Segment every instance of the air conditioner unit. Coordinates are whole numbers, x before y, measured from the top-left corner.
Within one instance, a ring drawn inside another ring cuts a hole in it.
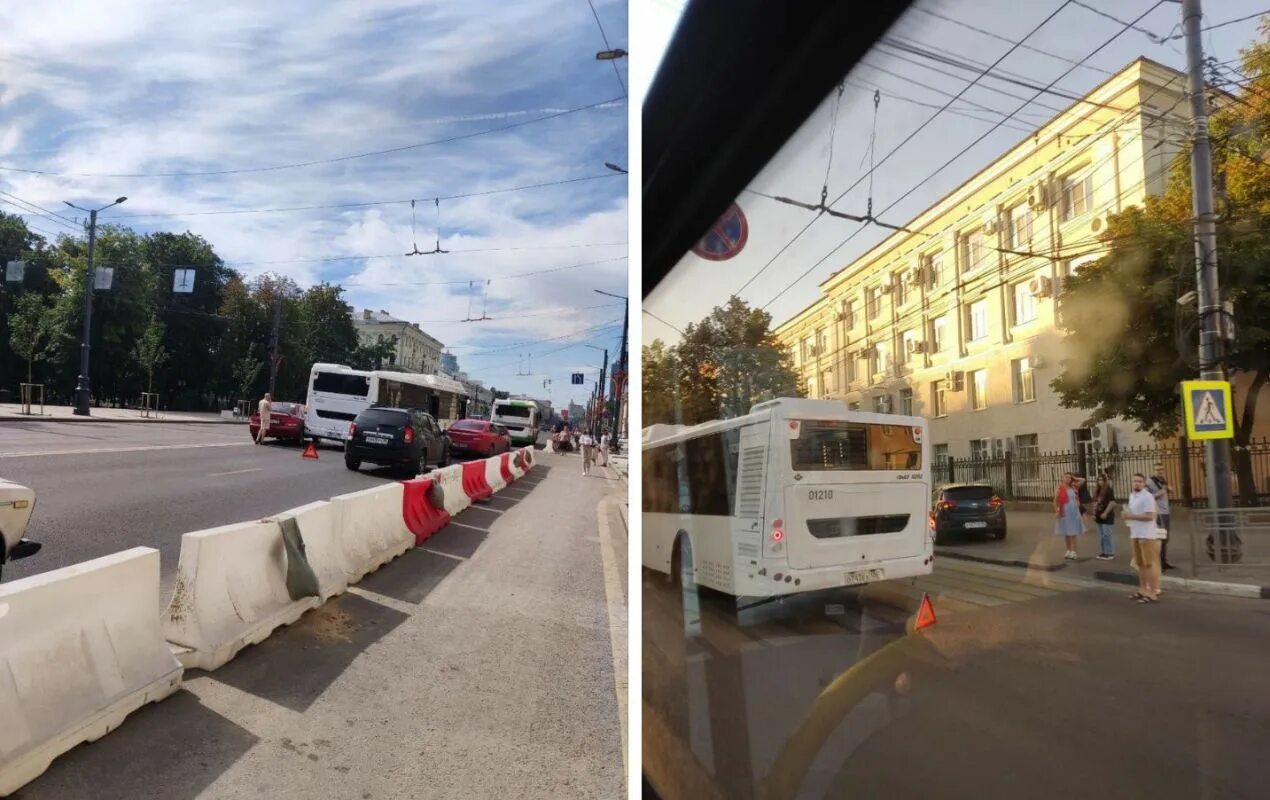
[[[920,354],[925,352],[925,342],[917,340],[910,340],[907,344],[907,352],[910,354]]]
[[[946,389],[949,391],[958,392],[964,390],[964,371],[948,371],[945,376]]]
[[[1027,290],[1031,296],[1035,298],[1050,297],[1052,290],[1052,283],[1049,277],[1041,275],[1036,275],[1027,282]]]
[[[1103,231],[1107,224],[1107,214],[1095,214],[1089,222],[1091,232],[1097,234]]]
[[[1037,210],[1047,208],[1050,204],[1050,188],[1047,182],[1043,180],[1034,185],[1029,191],[1027,199],[1028,206],[1032,209]]]
[[[879,397],[880,402],[879,405],[880,413],[892,413],[892,397],[888,393]]]
[[[847,316],[846,312],[842,311],[838,311],[835,315],[835,320],[840,322],[846,320]]]
[[[894,288],[891,282],[889,280],[881,284],[877,287],[879,292],[886,294],[891,292]]]
[[[989,235],[996,234],[1000,228],[1000,219],[998,214],[994,210],[986,212],[982,218],[981,227],[983,233]]]
[[[871,383],[875,385],[884,383],[889,377],[886,372],[881,372],[875,373],[871,376]]]
[[[1040,369],[1048,366],[1048,360],[1040,355],[1035,355],[1030,357],[1030,364],[1032,369]]]
[[[906,274],[907,282],[913,286],[920,286],[924,281],[927,270],[924,265],[908,270]]]
[[[1093,426],[1090,430],[1090,442],[1094,450],[1108,450],[1115,449],[1117,445],[1117,432],[1114,426],[1109,423],[1101,423]]]

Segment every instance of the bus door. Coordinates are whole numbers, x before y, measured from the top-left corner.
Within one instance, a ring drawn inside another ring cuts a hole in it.
[[[767,475],[769,423],[765,422],[730,431],[736,437],[726,439],[729,450],[727,462],[732,468],[729,478],[734,481],[733,516],[733,532],[734,556],[744,566],[758,561],[763,557],[765,484]]]
[[[929,486],[922,470],[922,445],[910,426],[841,421],[789,420],[785,424],[790,468],[784,488],[784,523],[791,569],[842,566],[848,583],[882,579],[884,575],[851,572],[853,566],[863,567],[892,559],[919,556],[925,552]]]

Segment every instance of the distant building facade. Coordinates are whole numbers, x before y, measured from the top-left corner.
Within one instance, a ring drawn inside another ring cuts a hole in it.
[[[440,364],[441,374],[453,377],[459,374],[458,360],[455,354],[448,352],[442,352],[440,358]]]
[[[397,347],[385,367],[426,374],[441,374],[441,361],[444,344],[420,329],[419,325],[394,317],[384,310],[376,311],[366,309],[354,314],[353,321],[360,343],[367,346],[386,341],[397,336]]]

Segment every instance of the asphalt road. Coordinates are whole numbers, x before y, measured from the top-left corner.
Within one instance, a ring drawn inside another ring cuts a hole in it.
[[[1092,585],[1019,570],[943,562],[932,576],[912,584],[823,593],[742,610],[719,595],[681,595],[655,573],[644,571],[643,641],[644,767],[648,779],[666,798],[1009,797],[1055,798],[1090,797],[1212,798],[1264,797],[1270,777],[1270,692],[1266,691],[1265,664],[1270,662],[1270,602],[1167,592],[1159,605],[1140,607],[1127,598],[1128,587]],[[923,590],[933,594],[938,622],[920,633],[906,632]]]
[[[167,598],[179,557],[182,533],[268,516],[307,503],[402,478],[392,470],[365,466],[356,473],[345,469],[340,449],[327,443],[319,451],[319,460],[303,459],[298,445],[273,442],[259,447],[252,444],[246,425],[22,422],[0,423],[0,477],[30,486],[37,492],[37,504],[27,535],[45,545],[38,555],[5,566],[6,581],[80,562],[141,545],[155,547],[161,552],[163,598]]]
[[[429,798],[615,798],[624,796],[620,686],[625,686],[626,597],[617,574],[626,572],[626,534],[618,515],[627,489],[623,481],[601,469],[582,479],[578,457],[540,454],[537,467],[489,501],[464,511],[439,533],[355,585],[214,672],[188,671],[179,692],[130,716],[119,729],[56,760],[47,773],[18,792],[23,800],[75,798],[162,798],[169,800],[356,798],[382,800]]]

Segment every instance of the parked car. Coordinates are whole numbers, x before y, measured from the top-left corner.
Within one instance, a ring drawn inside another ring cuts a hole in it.
[[[505,427],[484,420],[464,419],[454,423],[446,432],[454,452],[464,452],[486,457],[506,452],[510,449],[510,435]]]
[[[303,440],[305,407],[299,403],[283,402],[272,403],[271,420],[265,434],[267,438],[299,442]],[[249,422],[249,428],[253,440],[257,437],[260,425],[259,411],[255,411],[251,416]]]
[[[413,474],[426,472],[428,463],[446,467],[450,460],[451,444],[431,415],[421,410],[390,407],[373,407],[360,413],[350,425],[348,438],[345,444],[345,464],[349,470],[358,470],[363,462],[408,469]]]
[[[40,550],[41,544],[23,537],[35,505],[35,492],[28,487],[0,479],[0,569],[9,561],[31,556]]]
[[[1002,500],[990,484],[949,484],[943,486],[931,514],[936,544],[943,544],[954,534],[986,534],[998,540],[1006,539],[1007,532],[1007,517]]]

